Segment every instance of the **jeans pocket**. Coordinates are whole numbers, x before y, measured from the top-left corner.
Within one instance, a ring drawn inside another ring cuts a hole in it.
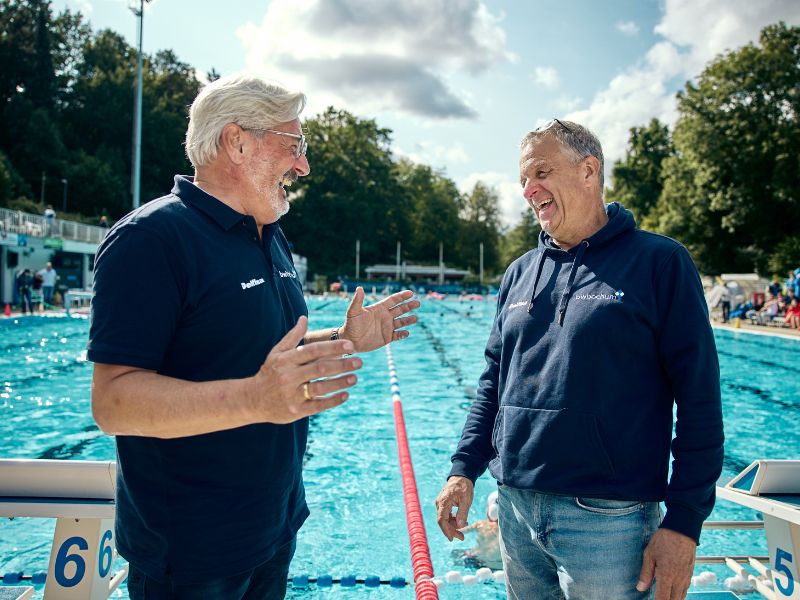
[[[611,516],[622,516],[631,514],[643,508],[644,504],[642,502],[626,500],[618,500],[584,497],[575,497],[575,503],[580,508],[593,513]]]

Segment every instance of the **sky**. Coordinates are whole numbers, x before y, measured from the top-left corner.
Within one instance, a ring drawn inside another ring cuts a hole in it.
[[[308,94],[305,118],[334,105],[392,130],[392,149],[395,155],[433,166],[455,181],[462,191],[470,191],[478,179],[494,187],[499,194],[503,223],[513,225],[526,208],[518,180],[519,141],[529,131],[557,117],[585,124],[599,136],[605,152],[607,182],[614,162],[624,157],[630,127],[645,125],[653,116],[672,126],[677,117],[675,94],[715,56],[756,40],[763,26],[781,21],[800,26],[800,2],[793,0],[592,0],[270,0],[154,0],[145,6],[144,52],[172,49],[180,60],[193,66],[201,79],[212,68],[224,75],[247,69]],[[54,12],[65,8],[83,13],[94,29],[111,28],[136,44],[136,22],[128,0],[53,0]]]

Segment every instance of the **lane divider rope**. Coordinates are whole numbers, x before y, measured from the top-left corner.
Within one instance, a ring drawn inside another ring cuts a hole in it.
[[[402,480],[411,555],[412,568],[417,600],[438,600],[438,590],[432,579],[434,574],[415,478],[403,413],[399,383],[390,345],[386,345],[386,349],[395,422],[395,430],[398,449],[398,455]]]

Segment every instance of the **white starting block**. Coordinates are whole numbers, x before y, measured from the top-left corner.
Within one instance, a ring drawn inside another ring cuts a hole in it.
[[[57,518],[44,593],[44,600],[105,600],[127,576],[127,566],[112,577],[111,568],[115,555],[113,522],[115,511],[116,463],[111,461],[81,461],[0,459],[0,517],[34,517]]]
[[[717,497],[760,511],[763,515],[771,566],[768,570],[772,583],[772,596],[777,600],[800,600],[800,587],[798,562],[800,558],[800,460],[757,460],[723,487],[717,486]]]

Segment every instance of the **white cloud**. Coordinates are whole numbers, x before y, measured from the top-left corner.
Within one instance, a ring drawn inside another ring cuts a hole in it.
[[[501,222],[508,226],[515,224],[520,220],[520,215],[527,207],[519,182],[511,179],[507,174],[493,171],[473,173],[456,183],[462,193],[469,193],[479,181],[495,189],[499,196]]]
[[[552,67],[536,67],[534,77],[535,82],[550,90],[558,88],[560,84],[559,76],[557,70]]]
[[[92,16],[93,10],[93,6],[90,0],[69,0],[67,3],[67,8],[75,10],[80,13],[86,17]]]
[[[556,114],[564,114],[575,110],[580,106],[584,99],[580,97],[563,94],[555,98],[552,104]]]
[[[309,111],[315,112],[330,104],[346,105],[350,111],[371,113],[394,110],[433,119],[474,118],[478,115],[461,93],[451,87],[450,76],[463,71],[475,77],[499,63],[516,59],[506,48],[506,37],[499,20],[478,0],[465,0],[455,3],[445,0],[407,0],[401,3],[379,0],[366,3],[355,0],[275,0],[270,3],[260,24],[249,23],[236,31],[247,52],[246,61],[248,68],[305,91],[309,96]]]
[[[449,166],[456,164],[461,164],[468,163],[470,158],[462,144],[457,144],[446,146],[439,145],[429,141],[424,141],[416,143],[412,151],[407,151],[396,145],[391,149],[396,158],[406,158],[415,163],[428,165],[434,168],[447,170]]]
[[[758,34],[764,26],[781,21],[796,25],[800,20],[800,4],[795,0],[760,0],[756,2],[749,0],[666,0],[666,11],[660,23],[656,26],[655,31],[677,46],[686,47],[688,55],[686,70],[692,75],[698,74],[706,63],[720,53],[758,39]]]
[[[666,0],[664,15],[654,31],[665,39],[654,44],[642,59],[622,73],[613,78],[606,88],[596,94],[588,108],[571,112],[566,118],[585,124],[599,136],[603,144],[606,161],[606,177],[609,182],[613,161],[623,158],[630,127],[645,125],[653,116],[670,125],[674,124],[677,114],[674,90],[676,80],[681,85],[687,80],[699,75],[706,63],[721,53],[758,39],[759,30],[768,24],[782,20],[792,23],[800,23],[800,4],[794,0],[764,0],[758,3],[747,0]]]
[[[633,21],[620,21],[615,24],[616,29],[625,35],[632,36],[636,36],[639,32],[639,26]]]

